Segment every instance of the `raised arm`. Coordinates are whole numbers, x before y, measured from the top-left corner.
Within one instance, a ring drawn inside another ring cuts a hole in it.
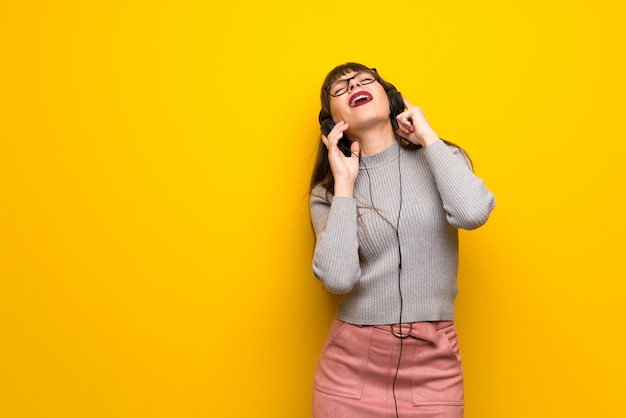
[[[476,229],[485,223],[495,205],[495,199],[493,195],[486,187],[483,181],[474,174],[466,157],[460,149],[448,146],[441,140],[431,127],[421,109],[413,105],[405,98],[406,111],[397,116],[398,128],[398,134],[415,144],[422,146],[430,169],[434,177],[449,223],[456,228],[469,229]]]

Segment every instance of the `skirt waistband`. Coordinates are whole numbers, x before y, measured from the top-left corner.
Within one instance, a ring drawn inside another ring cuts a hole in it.
[[[374,328],[390,332],[397,338],[405,338],[409,336],[434,343],[438,342],[437,330],[443,329],[454,325],[453,321],[423,321],[419,322],[385,325],[373,325]]]

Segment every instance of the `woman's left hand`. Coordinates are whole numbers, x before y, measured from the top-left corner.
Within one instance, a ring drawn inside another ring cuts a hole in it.
[[[425,147],[440,139],[431,127],[420,107],[411,105],[411,103],[405,98],[403,98],[405,104],[406,110],[397,116],[396,119],[399,127],[397,131],[398,135],[417,145]]]

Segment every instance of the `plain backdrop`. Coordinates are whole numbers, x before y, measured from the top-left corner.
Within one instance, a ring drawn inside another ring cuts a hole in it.
[[[466,418],[624,417],[624,354],[624,184],[626,69],[624,58],[626,5],[621,1],[348,1],[282,2],[270,1],[17,1],[0,3],[0,416],[14,418],[309,417],[314,367],[338,298],[327,293],[311,274],[313,236],[308,215],[308,183],[318,139],[319,88],[327,72],[337,64],[355,60],[374,67],[416,105],[421,106],[439,135],[465,147],[478,173],[497,197],[497,206],[489,222],[478,231],[462,232],[457,319],[466,378]]]

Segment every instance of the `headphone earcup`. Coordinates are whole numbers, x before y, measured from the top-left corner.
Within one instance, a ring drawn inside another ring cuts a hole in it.
[[[405,106],[402,95],[401,93],[394,89],[387,91],[388,100],[389,100],[390,111],[390,115],[394,118],[405,110]]]
[[[328,118],[321,121],[320,122],[320,129],[323,134],[323,135],[328,136],[331,131],[335,125],[335,122],[330,118]]]
[[[344,135],[338,142],[338,147],[346,157],[351,157],[352,153],[350,148],[351,146],[351,141]],[[328,136],[335,125],[335,122],[331,118],[327,118],[320,122],[320,129],[324,136]]]

